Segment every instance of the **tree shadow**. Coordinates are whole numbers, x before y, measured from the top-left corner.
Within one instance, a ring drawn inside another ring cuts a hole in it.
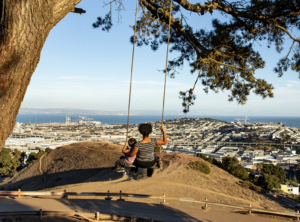
[[[6,213],[20,211],[24,212],[29,211],[38,211],[41,209],[44,211],[53,211],[70,212],[74,212],[74,214],[87,213],[94,213],[99,212],[100,214],[104,214],[129,217],[135,218],[148,219],[152,219],[158,221],[165,221],[200,222],[204,221],[208,222],[212,221],[206,219],[204,220],[198,219],[181,210],[164,205],[124,201],[114,201],[82,199],[13,199],[4,199],[0,201],[0,212],[8,212]]]
[[[62,203],[70,208],[75,211],[82,212],[99,212],[105,214],[119,215],[137,218],[151,219],[161,221],[181,221],[198,222],[202,221],[186,213],[175,208],[160,204],[153,204],[137,202],[121,201],[115,201],[97,200],[95,199],[91,200],[85,199],[59,199],[58,202]]]
[[[42,175],[34,176],[27,175],[27,176],[22,175],[22,174],[17,177],[9,182],[2,185],[0,185],[0,189],[5,190],[15,190],[19,189],[29,191],[35,191],[54,187],[59,186],[74,184],[88,182],[106,181],[115,180],[119,179],[123,177],[123,173],[119,173],[111,170],[111,168],[95,168],[93,169],[79,169],[60,172],[48,174],[46,173]]]

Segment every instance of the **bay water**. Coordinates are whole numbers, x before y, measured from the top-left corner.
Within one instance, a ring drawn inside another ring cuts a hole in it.
[[[67,115],[57,114],[18,114],[16,120],[18,122],[26,124],[44,123],[65,122]],[[291,117],[277,116],[279,117],[273,116],[272,117],[266,116],[248,116],[248,120],[247,122],[251,123],[255,123],[259,122],[264,123],[280,123],[294,127],[300,127],[300,117]],[[127,124],[127,115],[85,115],[86,117],[91,118],[95,118],[95,121],[99,121],[103,124]],[[228,122],[232,122],[232,121],[236,122],[235,118],[239,118],[243,119],[246,117],[236,116],[203,116],[181,115],[166,115],[163,120],[168,120],[176,118],[208,118],[220,120]],[[161,121],[161,116],[156,115],[150,116],[134,115],[130,115],[130,124],[137,124],[147,122],[157,121]],[[79,115],[68,115],[73,121],[79,120]]]

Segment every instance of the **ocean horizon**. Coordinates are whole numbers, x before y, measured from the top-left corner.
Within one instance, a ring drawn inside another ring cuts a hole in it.
[[[73,120],[79,120],[79,115],[74,115],[52,114],[18,114],[16,120],[18,122],[26,124],[45,123],[66,122],[66,116],[68,116]],[[281,123],[285,125],[288,125],[292,127],[300,127],[300,117],[273,116],[272,117],[268,116],[248,116],[247,122],[251,123],[255,123],[259,122],[264,123]],[[89,118],[95,118],[95,121],[99,121],[103,124],[127,124],[127,115],[83,115]],[[163,120],[168,120],[176,118],[208,118],[220,120],[228,122],[236,122],[236,118],[244,119],[246,116],[213,116],[191,115],[165,115]],[[162,117],[158,115],[147,116],[137,115],[130,115],[130,124],[137,124],[147,122],[157,121],[161,121]]]

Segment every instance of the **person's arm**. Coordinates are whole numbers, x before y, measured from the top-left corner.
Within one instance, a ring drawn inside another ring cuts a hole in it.
[[[127,156],[132,157],[137,154],[139,149],[135,147],[133,148],[128,152],[126,154]]]
[[[128,143],[126,141],[125,144],[122,150],[123,153],[126,154],[129,152],[126,150],[128,146]]]
[[[163,126],[162,125],[161,130],[163,133],[163,140],[158,139],[156,145],[163,145],[167,144],[167,139],[166,132]]]

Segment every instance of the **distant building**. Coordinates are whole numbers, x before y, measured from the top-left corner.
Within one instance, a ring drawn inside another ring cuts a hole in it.
[[[290,194],[299,195],[299,188],[298,184],[297,186],[287,183],[284,183],[280,184],[280,189],[284,192]]]

